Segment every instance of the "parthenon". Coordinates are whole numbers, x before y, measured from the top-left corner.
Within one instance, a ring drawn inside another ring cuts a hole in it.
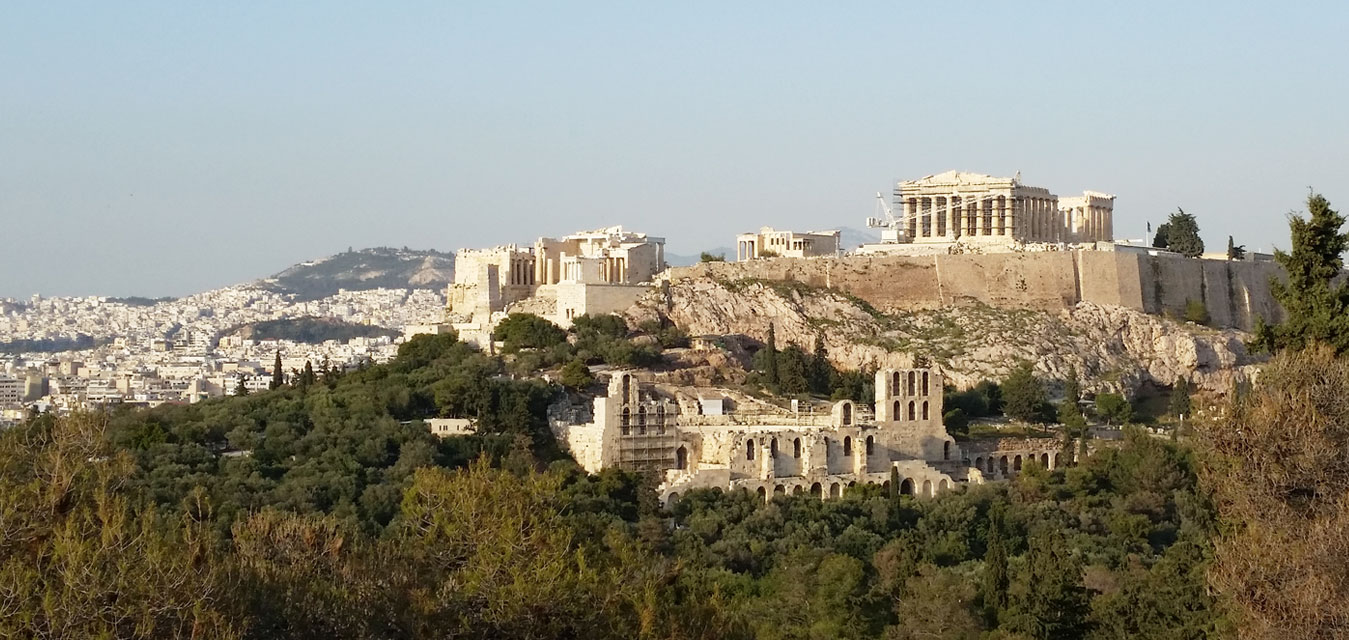
[[[1060,198],[1044,188],[1023,185],[1019,177],[1003,178],[969,172],[949,171],[915,180],[901,181],[895,189],[894,241],[901,243],[928,244],[948,244],[960,240],[967,243],[994,244],[1019,243],[1079,243],[1113,240],[1113,195],[1088,190],[1080,197]]]

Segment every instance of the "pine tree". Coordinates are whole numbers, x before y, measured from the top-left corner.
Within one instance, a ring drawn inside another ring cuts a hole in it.
[[[1236,261],[1244,259],[1246,254],[1245,245],[1236,245],[1232,236],[1228,235],[1227,252],[1227,259]]]
[[[1332,283],[1344,267],[1343,253],[1349,248],[1349,233],[1340,232],[1346,218],[1330,208],[1329,202],[1321,195],[1312,192],[1307,202],[1310,217],[1290,216],[1292,252],[1275,251],[1275,259],[1287,272],[1287,281],[1271,281],[1273,294],[1288,315],[1283,323],[1271,326],[1258,321],[1253,347],[1263,350],[1299,349],[1311,342],[1323,342],[1330,345],[1340,354],[1349,352],[1349,280]]]
[[[272,379],[269,385],[269,389],[274,390],[279,388],[282,386],[284,377],[284,371],[280,354],[278,349],[275,355],[274,365],[272,371]]]
[[[247,376],[243,375],[240,375],[237,382],[234,395],[239,396],[244,396],[248,394],[248,390],[246,384]]]
[[[1001,386],[1004,415],[1017,420],[1028,422],[1037,420],[1041,414],[1041,407],[1045,402],[1045,391],[1043,385],[1033,375],[1030,363],[1022,361],[1011,373]]]

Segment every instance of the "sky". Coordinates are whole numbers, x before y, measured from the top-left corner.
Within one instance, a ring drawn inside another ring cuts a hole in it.
[[[799,230],[862,226],[895,182],[953,169],[1008,176],[1064,196],[1090,189],[1116,194],[1115,236],[1140,237],[1178,207],[1196,216],[1209,249],[1225,250],[1228,234],[1251,250],[1288,246],[1287,214],[1304,209],[1309,186],[1349,212],[1349,3],[1129,2],[568,2],[10,2],[0,24],[0,295],[183,295],[264,277],[294,263],[355,247],[394,246],[443,250],[503,244],[616,224],[666,238],[670,254],[734,245],[734,235],[766,225]]]

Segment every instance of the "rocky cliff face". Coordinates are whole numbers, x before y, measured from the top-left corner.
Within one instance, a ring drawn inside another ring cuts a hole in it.
[[[766,338],[769,323],[773,324],[780,347],[792,342],[810,350],[821,335],[832,363],[844,369],[911,366],[920,356],[942,370],[957,387],[968,387],[983,379],[1001,379],[1020,360],[1028,360],[1045,380],[1062,380],[1071,366],[1077,369],[1087,390],[1131,392],[1147,381],[1169,386],[1180,376],[1203,388],[1224,392],[1249,375],[1256,360],[1244,348],[1245,333],[1177,322],[1120,307],[1081,302],[1060,312],[998,309],[982,305],[950,307],[938,310],[890,314],[879,312],[862,300],[833,290],[817,289],[791,282],[691,277],[670,282],[669,292],[650,296],[627,312],[633,322],[664,316],[693,336],[743,334],[760,341]]]

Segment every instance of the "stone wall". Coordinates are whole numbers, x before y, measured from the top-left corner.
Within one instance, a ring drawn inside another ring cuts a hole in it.
[[[1215,326],[1251,330],[1259,317],[1276,321],[1283,313],[1270,293],[1269,280],[1283,273],[1277,264],[1194,259],[1108,251],[1050,251],[1040,252],[914,256],[851,256],[807,259],[777,258],[739,263],[712,262],[671,269],[672,279],[702,276],[728,280],[745,279],[797,281],[812,286],[834,288],[858,297],[885,312],[913,311],[983,303],[998,308],[1021,308],[1055,312],[1083,301],[1124,307],[1151,313],[1183,313],[1189,300],[1203,301]]]

